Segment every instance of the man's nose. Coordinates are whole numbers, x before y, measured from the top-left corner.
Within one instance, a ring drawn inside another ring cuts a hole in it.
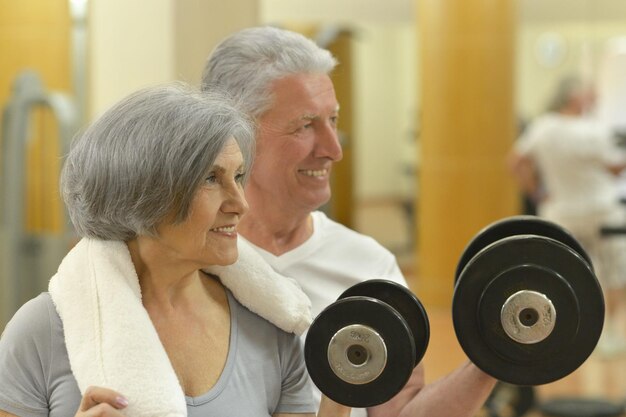
[[[315,157],[325,157],[330,159],[335,162],[341,160],[343,156],[341,144],[339,138],[339,134],[336,128],[330,124],[323,127],[317,138]]]

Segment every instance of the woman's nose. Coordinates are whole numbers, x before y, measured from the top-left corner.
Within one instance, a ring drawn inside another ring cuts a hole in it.
[[[328,126],[324,127],[317,137],[316,150],[316,157],[325,157],[335,162],[342,159],[343,155],[338,133],[334,126]]]
[[[240,216],[244,214],[249,210],[249,206],[245,197],[243,188],[240,183],[234,183],[227,192],[227,196],[224,202],[222,207],[222,211],[230,213],[234,213],[240,215]]]

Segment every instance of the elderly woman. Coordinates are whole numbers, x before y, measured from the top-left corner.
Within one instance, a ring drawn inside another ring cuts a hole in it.
[[[243,306],[218,276],[204,272],[208,267],[233,264],[238,258],[237,224],[248,209],[242,190],[253,156],[253,128],[240,112],[220,96],[196,93],[179,84],[142,90],[116,104],[74,141],[62,173],[62,194],[81,241],[69,252],[51,281],[50,290],[25,304],[8,324],[0,341],[0,416],[209,416],[285,416],[315,413],[298,336],[286,332]],[[326,400],[318,415],[348,415],[350,410]],[[234,281],[247,285],[245,273]]]

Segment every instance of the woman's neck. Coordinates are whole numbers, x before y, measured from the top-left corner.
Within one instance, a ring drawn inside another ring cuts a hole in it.
[[[178,261],[163,253],[158,244],[153,243],[150,238],[140,237],[127,242],[132,261],[136,270],[141,291],[143,304],[157,304],[167,308],[175,308],[193,303],[203,291],[205,287],[203,281],[209,278],[197,268]]]

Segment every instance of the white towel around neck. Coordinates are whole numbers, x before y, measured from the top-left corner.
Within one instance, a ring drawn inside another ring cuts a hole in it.
[[[185,397],[165,350],[142,302],[139,282],[125,242],[82,239],[64,259],[49,285],[49,292],[63,323],[66,346],[72,371],[82,394],[90,386],[108,387],[124,394],[129,399],[129,406],[123,410],[123,415],[135,417],[182,417],[187,415]],[[310,302],[295,281],[278,274],[243,240],[239,239],[239,260],[231,266],[207,268],[207,272],[215,273],[241,304],[285,331],[301,334],[311,322]]]

